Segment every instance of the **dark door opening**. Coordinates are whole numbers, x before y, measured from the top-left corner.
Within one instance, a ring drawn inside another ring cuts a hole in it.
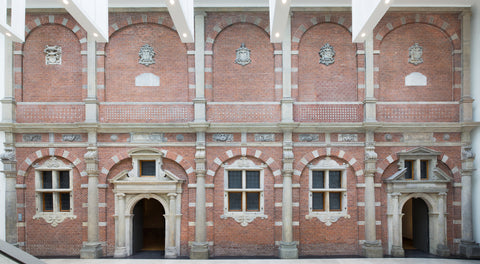
[[[402,219],[402,225],[403,245],[405,250],[416,250],[421,251],[425,253],[429,253],[429,220],[428,207],[423,199],[417,198],[413,198],[406,202],[402,210],[402,212],[404,215]]]
[[[154,199],[141,199],[135,206],[133,210],[134,217],[133,218],[133,254],[137,253],[141,251],[163,251],[165,248],[165,219],[164,217],[165,211],[161,203]]]

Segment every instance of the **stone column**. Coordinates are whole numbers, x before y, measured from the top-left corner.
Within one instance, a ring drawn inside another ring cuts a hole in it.
[[[87,152],[84,156],[86,164],[86,171],[88,175],[88,241],[83,247],[80,252],[80,257],[86,259],[101,258],[103,251],[101,245],[99,242],[99,225],[98,196],[98,178],[99,174],[98,167],[98,160],[97,151],[96,147],[90,147]]]
[[[285,259],[294,259],[298,258],[298,251],[296,243],[293,239],[293,235],[292,196],[292,186],[293,164],[294,159],[292,139],[292,130],[290,129],[284,131],[284,138],[283,161],[283,185],[282,208],[282,241],[280,242],[279,253],[280,258]]]
[[[17,204],[16,181],[16,177],[17,173],[16,168],[16,160],[15,149],[10,146],[6,146],[5,152],[0,155],[2,161],[4,166],[3,172],[5,176],[6,180],[5,189],[5,220],[6,242],[11,243],[9,244],[17,245],[18,241],[17,222]],[[12,133],[6,133],[6,142],[14,138]],[[10,145],[9,143],[4,145]]]
[[[364,108],[365,106],[364,113],[364,118],[365,122],[376,122],[376,104],[377,100],[374,96],[374,50],[373,31],[367,37],[364,44],[365,48],[365,93]]]
[[[393,238],[392,244],[391,255],[394,257],[404,257],[404,250],[402,246],[402,227],[401,229],[402,224],[401,221],[402,215],[401,211],[399,207],[399,199],[400,193],[392,193],[391,195],[392,221],[392,227],[388,227],[393,229],[392,230],[392,240]]]
[[[375,203],[375,194],[374,179],[376,168],[377,154],[375,153],[374,140],[374,131],[367,131],[366,135],[365,160],[365,191],[364,195],[365,199],[365,242],[363,246],[364,256],[371,258],[379,258],[383,257],[383,249],[381,243],[376,238],[376,226]]]
[[[165,250],[165,258],[175,258],[177,257],[177,253],[175,245],[175,237],[176,215],[176,198],[177,194],[175,193],[170,193],[168,194],[169,200],[169,205],[168,222],[169,222],[168,226],[168,230],[165,231],[168,232]]]
[[[205,180],[206,168],[205,164],[206,160],[205,145],[205,132],[197,132],[197,149],[195,157],[196,167],[196,192],[195,213],[196,211],[195,220],[195,241],[191,244],[190,257],[192,259],[208,259],[208,246],[206,232],[206,199]]]
[[[437,232],[438,240],[437,251],[437,255],[444,257],[446,257],[450,256],[450,252],[449,248],[445,245],[447,245],[446,234],[446,218],[445,214],[446,210],[446,199],[447,193],[443,192],[438,194],[439,195],[438,204],[438,211],[437,228],[438,228]]]
[[[97,58],[96,49],[96,42],[94,37],[89,32],[87,39],[87,76],[88,88],[87,97],[85,100],[85,123],[98,123],[98,111],[97,88],[97,82],[96,77],[97,71],[96,62]]]
[[[114,254],[115,259],[116,258],[123,258],[127,256],[126,241],[126,236],[125,211],[126,195],[123,193],[118,193],[117,192],[116,197],[118,199],[118,203],[117,222],[118,226],[116,228],[116,246]]]
[[[282,65],[283,73],[282,77],[283,97],[281,102],[282,116],[282,122],[293,122],[293,104],[294,100],[292,99],[291,70],[291,17],[291,13],[288,18],[284,38],[282,44]]]
[[[205,122],[206,118],[206,110],[205,87],[205,39],[204,28],[205,22],[204,22],[206,14],[205,12],[196,12],[195,15],[195,97],[194,101],[195,117],[195,122]]]
[[[3,98],[1,99],[2,107],[2,123],[15,123],[15,109],[16,105],[14,88],[13,71],[14,66],[13,61],[13,45],[12,41],[8,38],[4,37],[4,35],[0,33],[0,91],[3,90],[4,94],[2,94]]]
[[[460,254],[468,258],[476,258],[480,257],[480,246],[474,241],[473,236],[472,207],[472,176],[474,168],[473,166],[473,162],[475,158],[475,154],[473,153],[470,144],[470,131],[462,133],[462,142],[464,146],[462,150],[462,171],[461,169],[462,177],[461,204],[462,224],[462,237],[460,247],[459,245]]]
[[[472,14],[470,10],[461,13],[462,27],[461,35],[462,35],[462,96],[460,101],[461,121],[464,122],[469,122],[473,121],[473,99],[471,95],[471,30],[471,16]]]

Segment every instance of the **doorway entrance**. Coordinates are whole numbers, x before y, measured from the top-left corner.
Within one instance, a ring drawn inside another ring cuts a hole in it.
[[[429,236],[429,216],[428,207],[426,203],[420,198],[412,198],[407,201],[404,206],[402,210],[403,215],[402,220],[402,233],[404,250],[417,250],[421,251],[425,253],[430,253]]]
[[[143,251],[161,251],[165,250],[165,210],[161,203],[155,199],[143,199],[138,201],[133,210],[133,239],[132,243],[133,249],[133,254]]]

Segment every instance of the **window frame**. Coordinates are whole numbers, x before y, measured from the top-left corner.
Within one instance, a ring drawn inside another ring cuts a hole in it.
[[[227,194],[228,198],[228,203],[227,207],[229,212],[257,212],[261,211],[262,204],[261,199],[263,191],[263,182],[262,171],[255,169],[244,169],[240,170],[230,169],[226,171],[227,174],[225,178],[226,179],[225,190]],[[229,188],[229,172],[233,171],[240,171],[242,179],[242,188]],[[247,188],[247,171],[253,171],[258,172],[259,182],[259,188]],[[258,193],[259,196],[258,201],[258,210],[249,210],[247,207],[247,193]],[[241,210],[230,210],[230,193],[241,193]]]
[[[331,158],[327,157],[316,164],[308,164],[307,166],[309,170],[308,173],[309,176],[308,181],[309,188],[308,189],[308,213],[305,217],[308,219],[317,218],[328,226],[337,221],[340,217],[351,218],[348,214],[348,200],[347,169],[349,165],[345,163],[341,165]],[[315,171],[323,171],[323,188],[313,188],[313,176]],[[340,188],[330,188],[330,172],[334,171],[340,172]],[[313,209],[313,193],[323,193],[323,209]],[[330,193],[340,193],[340,209],[331,209],[330,197]]]
[[[399,166],[401,170],[405,169],[405,172],[402,178],[407,181],[423,181],[430,180],[430,176],[431,176],[433,172],[433,168],[436,167],[436,157],[428,157],[428,155],[411,156],[406,155],[400,158]],[[407,163],[411,163],[411,175],[407,175],[408,170],[407,167],[408,167]],[[426,169],[425,171],[422,170],[422,163],[426,162]],[[423,172],[425,172],[426,177],[422,178]]]

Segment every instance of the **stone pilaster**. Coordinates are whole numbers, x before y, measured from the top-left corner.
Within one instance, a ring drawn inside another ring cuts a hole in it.
[[[374,178],[376,169],[377,153],[375,153],[374,138],[374,131],[366,131],[365,162],[365,195],[364,193],[365,201],[365,242],[363,246],[363,252],[365,257],[374,258],[379,258],[383,257],[383,249],[380,241],[376,240],[376,228],[375,205],[375,195]]]
[[[376,122],[376,104],[377,100],[374,96],[374,52],[373,31],[367,37],[364,44],[365,48],[365,89],[364,112],[365,110],[364,116],[365,122]]]
[[[402,241],[401,230],[397,230],[401,229],[401,225],[400,221],[402,212],[399,209],[399,199],[400,193],[393,193],[391,194],[392,202],[390,206],[389,204],[391,211],[391,215],[392,219],[392,223],[393,223],[391,227],[388,228],[397,229],[395,232],[391,232],[393,233],[392,243],[391,254],[394,257],[404,257],[405,255],[404,250],[402,246]]]
[[[118,224],[116,232],[117,237],[116,240],[116,247],[114,253],[114,258],[123,258],[127,256],[126,241],[125,218],[125,209],[126,203],[125,198],[126,200],[126,195],[123,193],[117,193],[116,196],[118,207],[117,216],[116,214],[117,219],[116,223]]]
[[[195,237],[195,241],[191,244],[190,257],[192,259],[208,259],[208,244],[206,240],[206,199],[205,180],[206,168],[205,163],[206,163],[205,140],[205,132],[197,132],[197,142],[195,158],[196,166],[196,178],[197,182],[196,187],[196,200]]]
[[[3,173],[4,173],[6,180],[5,191],[6,189],[5,198],[5,220],[6,242],[11,243],[9,244],[17,245],[18,241],[17,220],[17,204],[16,181],[16,177],[17,173],[16,168],[16,159],[15,148],[6,145],[5,152],[0,155],[0,157],[3,163],[4,167]],[[6,142],[10,138],[11,140],[13,133],[6,133]]]
[[[294,159],[292,137],[292,129],[284,130],[283,155],[283,169],[282,173],[283,179],[282,213],[282,241],[280,242],[279,253],[280,258],[285,259],[294,259],[298,258],[298,251],[296,243],[293,239],[293,215],[292,210],[293,206],[292,199],[292,186],[293,164]]]
[[[90,33],[87,38],[87,78],[88,86],[87,97],[85,100],[85,123],[98,123],[98,115],[99,109],[97,97],[97,80],[96,76],[97,72],[97,65],[96,42],[94,37]]]
[[[292,99],[291,70],[292,59],[291,58],[292,51],[291,50],[291,15],[289,15],[285,32],[284,38],[282,44],[282,66],[283,72],[282,77],[283,97],[281,101],[282,121],[286,123],[293,122],[293,106],[294,100]]]
[[[460,106],[461,122],[469,122],[473,121],[473,99],[471,95],[471,30],[471,18],[472,14],[471,11],[463,11],[460,16],[462,21],[462,33],[461,31],[462,39],[462,96],[460,102]]]
[[[437,226],[438,230],[437,232],[439,244],[437,246],[437,255],[442,257],[446,257],[450,256],[450,251],[448,247],[447,246],[447,242],[446,229],[447,231],[446,222],[446,201],[447,193],[443,192],[439,193],[438,206],[438,215]]]
[[[199,12],[195,14],[195,98],[194,100],[195,122],[206,122],[206,111],[205,88],[205,28],[205,20],[206,12]]]
[[[462,171],[461,169],[462,177],[461,205],[462,225],[462,236],[461,243],[459,247],[460,254],[468,258],[476,258],[480,257],[480,246],[474,241],[473,236],[472,205],[472,175],[474,170],[474,166],[473,164],[475,157],[470,144],[470,131],[462,133],[462,144],[464,145],[462,148]]]
[[[80,251],[80,257],[86,259],[101,258],[103,251],[101,245],[99,242],[99,230],[98,191],[98,178],[99,174],[98,167],[98,158],[97,151],[96,147],[89,147],[88,152],[84,155],[86,166],[86,171],[88,175],[88,241]]]
[[[166,237],[165,250],[165,258],[176,258],[177,256],[177,251],[175,245],[175,237],[176,215],[176,198],[177,194],[175,193],[170,193],[167,195],[169,198],[169,212],[167,218],[168,216],[168,229],[165,231],[168,232],[168,233]]]
[[[4,93],[1,100],[2,106],[2,123],[13,123],[15,120],[15,113],[16,105],[14,92],[13,77],[13,46],[12,41],[8,38],[4,37],[4,35],[0,33],[0,61],[0,81],[0,88],[3,88]]]

